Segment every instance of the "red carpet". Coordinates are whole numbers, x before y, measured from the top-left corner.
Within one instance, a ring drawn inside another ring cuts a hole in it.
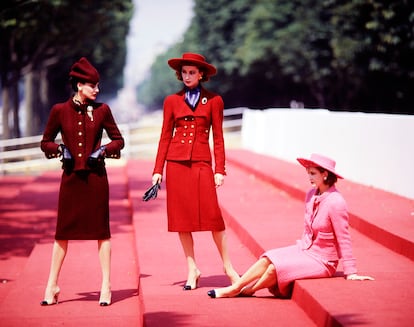
[[[16,191],[16,182],[10,183],[10,178],[1,178],[1,246],[0,250],[1,260],[0,277],[3,282],[0,286],[0,326],[142,326],[142,314],[138,292],[137,256],[136,258],[134,231],[131,222],[131,210],[127,192],[125,168],[110,168],[109,172],[111,184],[111,217],[113,258],[112,269],[112,306],[103,308],[98,305],[100,285],[100,270],[96,241],[69,241],[68,254],[62,269],[59,284],[61,291],[58,305],[43,308],[38,304],[43,298],[45,284],[47,280],[53,240],[60,172],[47,173],[34,180],[26,178],[26,183],[20,183],[20,190]]]
[[[192,291],[181,291],[186,278],[185,260],[176,234],[166,232],[165,189],[161,190],[157,199],[149,202],[141,202],[141,196],[150,183],[153,162],[138,160],[128,162],[127,167],[108,167],[111,186],[111,219],[113,254],[112,273],[113,305],[103,308],[98,306],[100,275],[96,241],[70,242],[68,254],[60,278],[61,296],[58,306],[40,307],[49,268],[54,229],[60,172],[49,172],[37,177],[0,177],[0,326],[255,326],[411,326],[414,320],[413,243],[413,201],[385,192],[346,181],[340,181],[338,187],[346,197],[350,209],[354,250],[360,273],[375,276],[374,282],[351,282],[339,277],[331,279],[296,281],[292,300],[273,299],[266,290],[258,293],[256,298],[211,299],[205,294],[209,289],[226,285],[228,281],[222,271],[220,258],[209,233],[195,233],[196,254],[202,274],[199,289]],[[303,193],[309,186],[302,168],[297,165],[245,151],[229,151],[225,185],[219,189],[219,199],[228,225],[227,234],[234,266],[241,274],[264,249],[292,244],[302,233]]]

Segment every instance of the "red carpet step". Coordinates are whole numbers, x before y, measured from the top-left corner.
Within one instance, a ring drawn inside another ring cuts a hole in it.
[[[342,180],[338,184],[338,188],[344,195],[348,202],[351,213],[351,226],[356,222],[360,230],[353,228],[351,232],[359,273],[375,276],[376,280],[372,282],[350,282],[341,277],[330,279],[296,281],[292,298],[312,319],[319,326],[352,326],[356,325],[373,326],[411,326],[414,319],[414,313],[412,309],[414,302],[414,283],[412,277],[414,270],[411,251],[400,251],[394,246],[386,247],[387,242],[377,242],[377,236],[372,239],[371,222],[375,222],[374,230],[383,229],[382,237],[397,237],[403,239],[406,244],[411,244],[414,238],[414,234],[407,232],[407,226],[412,232],[414,225],[409,213],[414,201],[385,192]],[[220,199],[230,225],[241,238],[244,244],[258,257],[265,249],[291,244],[300,237],[303,226],[303,207],[304,191],[308,189],[306,174],[301,166],[250,152],[237,150],[228,152],[226,187],[231,188],[231,192],[220,190],[221,194]],[[364,221],[363,225],[353,218],[357,216]],[[385,211],[370,208],[374,204]],[[395,222],[392,229],[387,219]]]
[[[0,186],[2,190],[0,212],[0,241],[8,247],[0,247],[1,259],[0,271],[2,280],[7,282],[0,284],[0,325],[6,327],[27,326],[142,326],[142,309],[138,292],[139,278],[137,270],[138,263],[135,248],[135,236],[131,218],[130,202],[128,201],[127,178],[124,167],[108,168],[108,173],[111,186],[111,198],[110,202],[112,239],[112,306],[100,307],[98,303],[101,277],[96,241],[70,241],[68,252],[61,274],[59,285],[61,289],[59,304],[43,308],[39,304],[43,297],[45,284],[47,280],[50,263],[56,214],[58,186],[61,172],[49,172],[37,178],[29,178],[18,187],[17,182],[10,183],[8,179],[0,179]],[[9,193],[11,201],[4,201]]]
[[[144,306],[144,323],[145,327],[166,326],[244,326],[249,327],[257,325],[266,326],[316,326],[293,301],[272,299],[266,291],[261,298],[249,299],[244,298],[224,299],[212,299],[207,296],[207,290],[228,285],[229,281],[223,273],[220,259],[209,232],[194,233],[196,257],[202,273],[199,288],[192,291],[183,291],[182,288],[186,280],[187,275],[185,259],[176,233],[167,233],[167,224],[165,194],[164,188],[160,191],[157,199],[146,202],[141,201],[143,192],[150,184],[153,163],[140,161],[130,161],[128,165],[129,185],[134,211],[133,217],[136,233],[137,249],[141,280],[140,285],[142,298]],[[237,236],[232,230],[228,228],[227,232],[229,245],[234,265],[241,274],[256,259],[249,250],[241,244]],[[228,192],[233,192],[230,184],[222,188]]]
[[[2,326],[226,326],[411,326],[414,320],[413,243],[413,201],[379,190],[345,180],[338,183],[338,187],[347,200],[350,210],[354,251],[360,273],[372,275],[377,279],[371,282],[346,281],[340,274],[336,278],[296,281],[292,299],[286,300],[275,299],[264,289],[253,298],[211,299],[206,294],[209,289],[227,285],[228,281],[222,270],[221,263],[210,233],[195,233],[196,254],[202,274],[198,290],[186,291],[181,290],[186,278],[185,261],[177,234],[167,232],[167,223],[164,186],[156,200],[144,203],[140,198],[150,184],[153,162],[144,160],[130,160],[125,167],[107,167],[111,188],[111,220],[113,252],[112,277],[113,303],[110,307],[102,308],[98,306],[100,279],[99,264],[95,240],[70,242],[68,255],[60,279],[61,294],[58,306],[40,307],[49,267],[55,222],[60,171],[53,171],[37,176],[0,176],[0,319]],[[265,249],[292,244],[302,234],[304,193],[309,187],[303,168],[296,164],[242,150],[229,150],[226,183],[218,189],[219,200],[226,220],[229,245],[234,266],[242,274]]]

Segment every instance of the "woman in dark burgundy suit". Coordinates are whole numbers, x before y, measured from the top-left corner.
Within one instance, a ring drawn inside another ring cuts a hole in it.
[[[120,158],[120,152],[124,145],[124,140],[116,124],[108,104],[94,102],[99,92],[99,73],[84,56],[71,67],[70,76],[71,84],[75,94],[68,101],[54,105],[51,110],[41,143],[41,148],[47,158],[54,158],[62,156],[63,170],[59,194],[58,213],[56,231],[49,277],[42,305],[56,304],[60,290],[57,284],[59,273],[66,254],[69,240],[98,240],[98,249],[102,272],[102,282],[99,302],[102,307],[111,304],[110,274],[111,249],[110,238],[109,213],[109,188],[107,175],[104,162],[104,157],[115,158]],[[111,140],[107,145],[101,145],[101,140],[104,129]],[[60,131],[63,144],[58,144],[54,141]]]
[[[224,271],[233,283],[239,278],[231,263],[228,252],[224,223],[217,199],[216,188],[223,184],[225,172],[225,154],[223,132],[222,128],[224,104],[220,96],[205,89],[201,84],[216,73],[216,68],[207,62],[203,56],[195,53],[184,53],[182,58],[173,58],[168,61],[169,66],[176,71],[177,78],[184,83],[184,88],[177,93],[167,96],[164,102],[164,111],[163,122],[152,180],[152,184],[161,183],[165,161],[166,163],[166,175],[168,230],[172,232],[178,232],[187,262],[188,270],[188,275],[184,290],[196,289],[201,273],[195,261],[192,232],[201,231],[212,231],[213,238],[223,261]],[[214,169],[212,163],[212,157],[209,142],[210,130],[212,130],[214,149]]]

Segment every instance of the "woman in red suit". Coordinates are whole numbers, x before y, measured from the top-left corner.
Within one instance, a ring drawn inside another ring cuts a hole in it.
[[[203,56],[195,53],[184,53],[181,58],[173,58],[168,61],[169,66],[176,71],[177,78],[184,83],[184,88],[177,93],[167,96],[164,102],[163,124],[152,179],[152,184],[161,183],[162,179],[164,166],[166,161],[167,214],[168,218],[168,231],[173,232],[178,232],[187,262],[188,270],[188,275],[184,290],[191,290],[196,289],[201,273],[197,266],[194,254],[194,246],[192,232],[201,231],[212,231],[212,235],[223,262],[224,271],[233,283],[240,277],[233,268],[228,253],[224,223],[217,199],[216,188],[223,184],[225,172],[225,152],[222,126],[224,105],[222,98],[218,95],[207,90],[200,83],[209,80],[210,76],[216,74],[216,68],[207,62]],[[212,157],[209,142],[210,130],[212,130],[214,149],[214,169],[212,163]]]
[[[296,159],[307,169],[310,182],[313,187],[306,195],[305,204],[304,230],[301,240],[297,241],[297,245],[273,249],[266,252],[256,261],[236,283],[230,286],[209,291],[208,295],[213,298],[241,296],[251,296],[257,291],[266,287],[273,295],[284,298],[290,296],[293,281],[300,279],[332,277],[336,271],[339,259],[341,259],[347,280],[372,280],[372,277],[358,275],[354,258],[352,253],[351,238],[349,233],[348,214],[345,200],[335,187],[336,180],[341,177],[335,170],[335,161],[322,155],[312,154],[310,159],[300,158]]]
[[[108,104],[94,102],[99,92],[99,74],[87,59],[83,57],[71,67],[70,76],[71,84],[75,94],[68,101],[54,105],[51,110],[41,143],[41,148],[47,158],[55,158],[61,155],[64,171],[62,175],[59,196],[57,224],[50,271],[44,298],[40,305],[47,305],[56,304],[60,290],[57,284],[60,270],[67,252],[68,240],[98,240],[98,249],[102,272],[102,282],[99,302],[102,307],[111,304],[110,275],[111,247],[110,240],[109,211],[109,189],[107,175],[104,162],[104,157],[115,158],[120,158],[120,152],[124,145],[124,140],[116,124]],[[107,145],[101,145],[101,140],[104,129],[111,140]],[[58,144],[54,141],[60,131],[63,144]]]

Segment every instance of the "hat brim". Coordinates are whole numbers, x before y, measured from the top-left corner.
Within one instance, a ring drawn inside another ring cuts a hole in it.
[[[196,66],[200,68],[204,68],[208,76],[212,76],[216,74],[217,73],[217,69],[212,65],[205,62],[193,59],[173,58],[168,60],[168,65],[173,69],[177,71],[180,71],[182,66],[187,65],[193,66],[192,65]]]
[[[308,159],[302,158],[297,158],[297,160],[302,166],[306,168],[313,167],[321,167],[326,170],[332,173],[338,177],[338,178],[342,179],[344,178],[335,171],[330,168],[323,165],[315,162]]]

